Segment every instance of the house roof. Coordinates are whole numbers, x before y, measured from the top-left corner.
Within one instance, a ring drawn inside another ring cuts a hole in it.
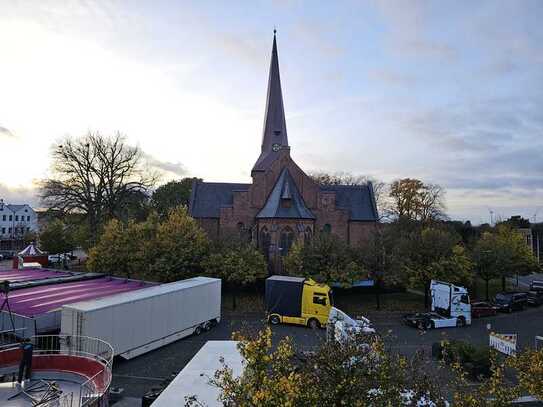
[[[373,191],[373,187],[371,183],[367,183],[366,185],[339,185],[321,186],[321,191],[326,191],[335,192],[335,203],[337,208],[348,210],[350,215],[349,221],[378,221],[378,214]]]
[[[27,205],[23,204],[18,205],[16,204],[8,204],[4,206],[7,206],[13,213],[17,212],[27,207]]]
[[[231,207],[233,204],[233,195],[235,191],[248,191],[250,184],[238,183],[224,183],[202,182],[197,180],[193,183],[189,208],[190,215],[196,218],[220,218],[220,207]]]
[[[259,218],[283,218],[306,219],[316,219],[312,212],[306,206],[301,195],[298,190],[297,187],[288,170],[285,168],[281,173],[264,206],[256,217]],[[282,205],[282,200],[289,200],[291,204],[287,206]]]
[[[277,151],[280,149],[288,148],[288,141],[285,116],[281,85],[275,31],[273,42],[268,84],[266,106],[261,151],[261,153],[254,166],[252,171],[265,171],[278,155]]]

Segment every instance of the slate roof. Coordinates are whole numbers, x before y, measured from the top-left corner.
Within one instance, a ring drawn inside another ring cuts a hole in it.
[[[6,206],[13,212],[15,213],[25,208],[27,206],[24,204],[8,204],[4,206]]]
[[[220,218],[220,207],[231,207],[233,204],[233,195],[234,191],[247,191],[251,184],[237,183],[223,183],[203,182],[195,180],[193,184],[191,193],[191,197],[189,205],[189,211],[190,215],[196,218]]]
[[[332,191],[336,193],[336,207],[350,211],[350,221],[378,221],[378,214],[375,202],[372,183],[368,183],[367,185],[357,186],[341,185],[321,186],[321,191]]]
[[[274,144],[278,145],[282,148],[288,148],[288,141],[285,116],[281,85],[275,31],[273,42],[268,84],[265,116],[261,149],[261,153],[254,166],[252,171],[265,171],[279,154],[273,148]]]
[[[259,218],[283,218],[306,219],[316,219],[312,212],[306,206],[301,195],[298,190],[297,187],[288,170],[285,168],[281,173],[264,206],[256,217]],[[281,199],[287,199],[291,201],[290,207],[285,207],[281,205]]]

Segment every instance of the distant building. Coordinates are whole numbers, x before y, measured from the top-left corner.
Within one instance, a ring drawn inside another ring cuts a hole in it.
[[[352,245],[360,243],[377,222],[378,213],[371,183],[359,186],[336,185],[332,186],[319,186],[291,158],[287,132],[280,77],[276,39],[274,34],[261,152],[251,171],[252,183],[230,183],[194,182],[189,207],[191,216],[195,218],[211,238],[226,236],[230,233],[243,233],[260,247],[272,265],[278,265],[282,256],[286,255],[294,241],[306,241],[319,233],[332,233]]]
[[[27,204],[5,204],[3,199],[0,199],[0,240],[21,240],[25,234],[32,232],[38,232],[38,224],[36,212]]]

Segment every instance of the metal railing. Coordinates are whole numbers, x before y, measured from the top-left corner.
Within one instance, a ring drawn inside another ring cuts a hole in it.
[[[42,405],[44,407],[55,406],[64,407],[87,406],[98,401],[103,397],[107,397],[112,378],[112,365],[114,353],[112,346],[108,343],[97,338],[78,336],[56,335],[39,335],[37,336],[32,336],[31,340],[34,345],[33,358],[38,358],[42,356],[51,357],[62,356],[83,357],[98,362],[101,367],[92,377],[88,378],[80,385],[79,394],[70,393],[64,394],[58,399]],[[20,344],[12,341],[10,344],[0,345],[0,352],[19,348]]]
[[[85,406],[90,404],[102,397],[106,396],[112,379],[112,365],[114,353],[112,346],[108,343],[97,338],[81,336],[55,335],[41,335],[32,337],[34,345],[34,356],[45,355],[49,356],[53,355],[74,356],[83,357],[98,361],[102,366],[101,370],[88,379],[80,386],[79,405]]]

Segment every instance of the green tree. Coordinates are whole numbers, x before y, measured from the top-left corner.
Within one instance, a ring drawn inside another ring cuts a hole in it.
[[[62,221],[55,219],[48,223],[41,231],[39,235],[39,241],[41,249],[50,253],[55,254],[71,252],[75,247],[72,233],[66,225]]]
[[[334,283],[338,283],[345,287],[350,287],[354,282],[368,277],[367,271],[359,260],[355,255],[354,250],[346,243],[333,234],[323,233],[319,233],[309,242],[294,245],[289,252],[284,261],[285,271],[290,275],[302,276],[315,279],[315,281],[329,284]]]
[[[429,289],[431,280],[444,280],[452,283],[466,285],[471,283],[473,276],[473,265],[466,251],[459,243],[459,236],[441,228],[430,227],[412,233],[403,243],[402,253],[404,257],[404,268],[410,285],[414,287],[423,285],[425,296],[425,306],[429,307]]]
[[[106,225],[97,245],[90,249],[87,264],[88,270],[129,278],[144,278],[151,277],[150,268],[155,260],[153,250],[158,228],[158,220],[156,215],[150,215],[145,222],[138,223],[132,220],[125,224],[118,220],[113,219]]]
[[[233,308],[236,309],[236,291],[241,287],[246,286],[266,277],[267,275],[267,263],[262,253],[255,246],[234,239],[227,242],[223,241],[216,244],[202,263],[202,267],[207,275],[221,279],[233,288],[232,293]]]
[[[508,225],[503,224],[498,226],[491,232],[484,232],[479,240],[476,244],[473,253],[473,257],[479,277],[485,281],[486,287],[486,295],[487,301],[489,296],[488,288],[490,280],[498,278],[502,279],[502,290],[506,290],[506,278],[511,277],[517,274],[524,275],[538,271],[540,268],[535,257],[533,255],[530,248],[526,243],[522,235]]]
[[[154,192],[151,199],[151,205],[161,217],[167,217],[170,210],[181,205],[188,207],[191,193],[192,185],[194,181],[201,181],[201,179],[195,178],[184,178],[180,180],[171,181],[157,188]]]
[[[188,215],[187,208],[181,206],[171,210],[170,211],[167,218],[158,226],[153,250],[155,259],[150,268],[150,272],[157,280],[165,282],[169,282],[191,277],[202,273],[202,262],[208,253],[209,243],[205,233],[199,226],[193,218]]]

